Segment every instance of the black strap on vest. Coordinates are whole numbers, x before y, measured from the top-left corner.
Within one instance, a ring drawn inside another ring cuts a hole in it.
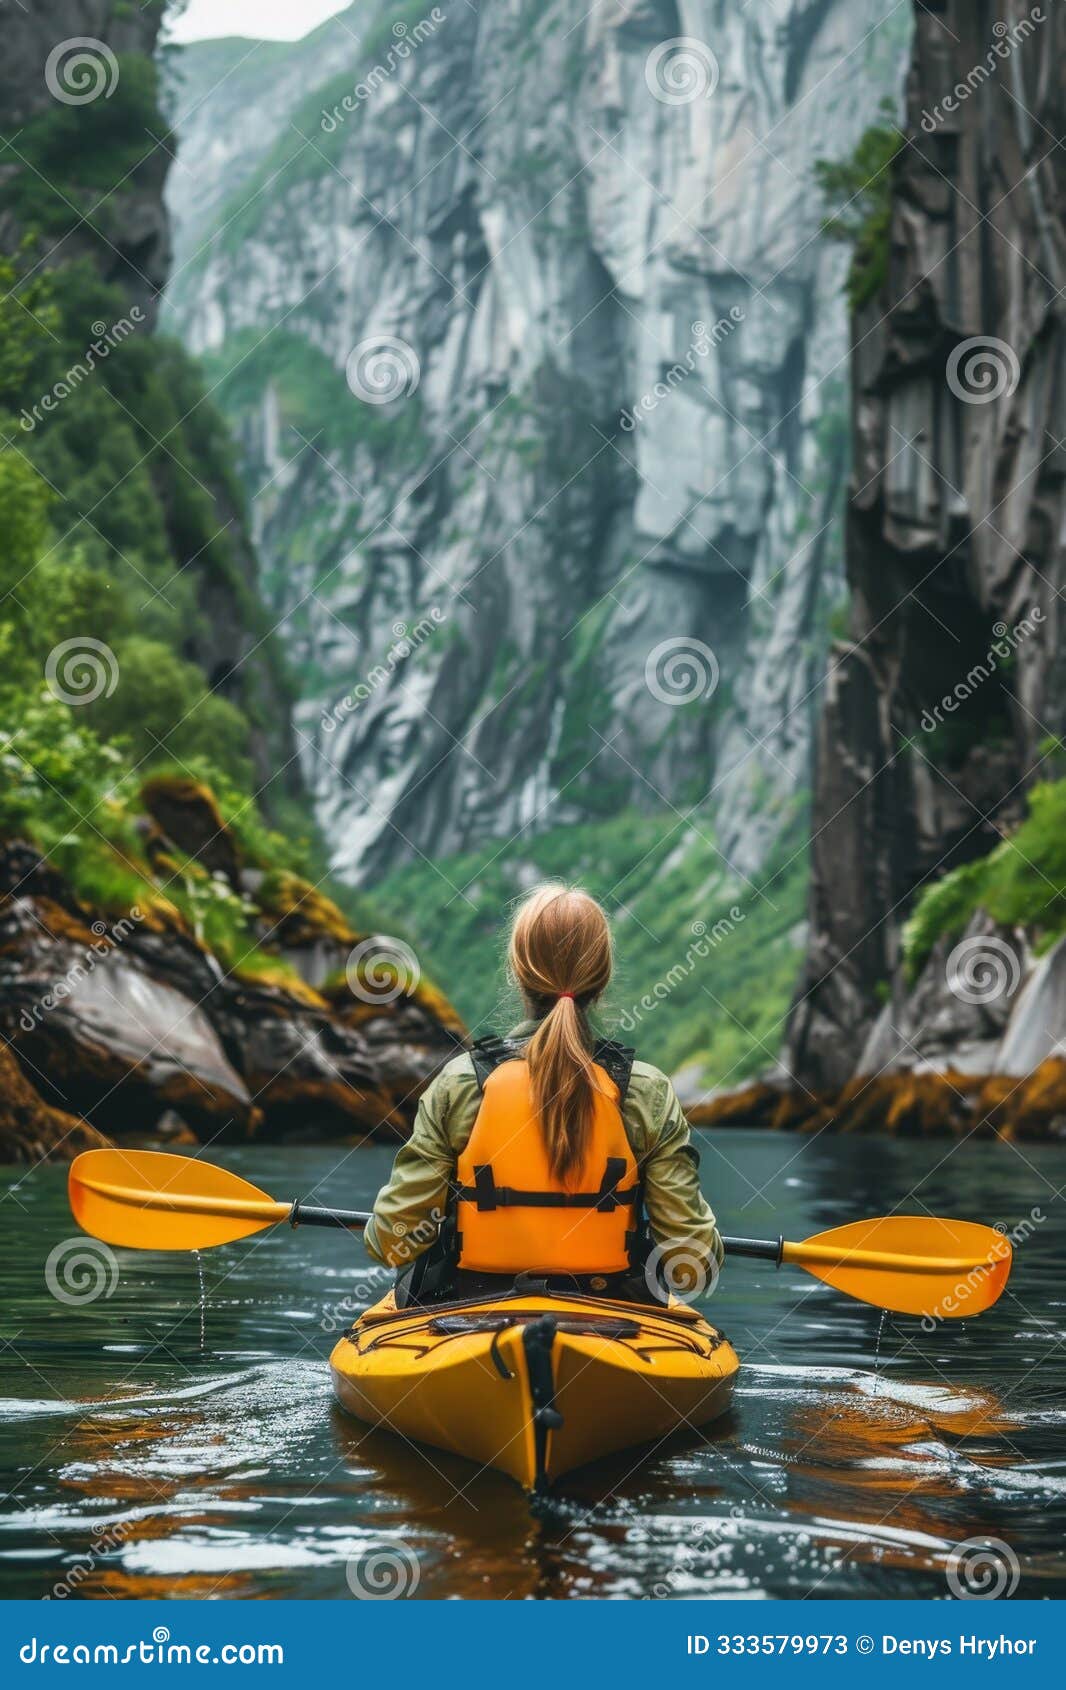
[[[478,1084],[479,1090],[483,1091],[486,1081],[494,1070],[505,1062],[517,1058],[520,1054],[520,1047],[494,1033],[490,1033],[474,1041],[470,1052]]]
[[[483,1090],[486,1082],[493,1071],[504,1062],[520,1058],[522,1054],[522,1043],[503,1038],[493,1032],[475,1041],[470,1051],[479,1088]],[[594,1061],[604,1069],[618,1088],[620,1106],[625,1103],[636,1053],[633,1049],[613,1040],[602,1039],[596,1041],[593,1050]]]
[[[594,1059],[607,1072],[618,1088],[620,1105],[624,1104],[628,1092],[635,1055],[635,1050],[616,1041],[603,1039],[597,1041],[594,1050]]]
[[[490,1164],[476,1165],[474,1186],[456,1186],[455,1195],[458,1201],[474,1203],[480,1212],[519,1207],[580,1209],[609,1213],[620,1207],[633,1206],[640,1197],[639,1183],[619,1191],[619,1182],[625,1173],[626,1163],[624,1158],[608,1158],[600,1188],[595,1192],[539,1192],[496,1185]]]

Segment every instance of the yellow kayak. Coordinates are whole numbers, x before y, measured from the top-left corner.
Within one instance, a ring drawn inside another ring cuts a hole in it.
[[[340,1339],[330,1356],[334,1387],[341,1406],[360,1420],[506,1473],[532,1491],[599,1457],[713,1421],[728,1409],[739,1362],[728,1340],[685,1304],[668,1308],[556,1293],[398,1310],[391,1292]]]

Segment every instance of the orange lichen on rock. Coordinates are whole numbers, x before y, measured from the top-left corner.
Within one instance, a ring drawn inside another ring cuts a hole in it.
[[[757,1081],[732,1090],[720,1092],[686,1110],[691,1125],[703,1127],[739,1126],[757,1127],[774,1125],[774,1116],[780,1107],[785,1095],[783,1089],[768,1082]]]
[[[37,1162],[48,1158],[68,1161],[85,1149],[108,1147],[113,1142],[82,1119],[46,1104],[29,1081],[10,1050],[0,1044],[0,1159],[13,1162]]]
[[[897,1070],[855,1078],[838,1091],[816,1095],[788,1085],[759,1081],[688,1109],[690,1124],[701,1127],[750,1126],[815,1133],[825,1130],[853,1134],[882,1133],[900,1137],[955,1136],[993,1133],[1003,1138],[1066,1138],[1066,1058],[1049,1058],[1029,1076],[975,1075],[951,1069]]]
[[[300,875],[284,871],[274,871],[265,875],[256,893],[256,901],[264,916],[271,919],[273,926],[272,940],[284,946],[298,947],[325,938],[334,939],[339,945],[351,948],[359,938],[336,903]]]
[[[1049,1057],[1032,1073],[1024,1077],[994,1076],[985,1081],[981,1095],[982,1106],[1002,1137],[1066,1137],[1066,1060],[1060,1057]]]

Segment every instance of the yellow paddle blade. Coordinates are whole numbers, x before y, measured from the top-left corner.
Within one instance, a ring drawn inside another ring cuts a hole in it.
[[[781,1260],[804,1267],[812,1275],[855,1298],[884,1309],[927,1317],[934,1320],[973,1317],[995,1304],[1005,1287],[1011,1270],[1012,1250],[1009,1240],[993,1228],[976,1223],[924,1216],[893,1216],[850,1223],[818,1235],[801,1244],[785,1243]]]
[[[84,1151],[71,1164],[68,1188],[70,1205],[76,1221],[87,1232],[109,1244],[152,1250],[197,1250],[244,1238],[289,1217],[291,1205],[273,1201],[268,1195],[235,1174],[196,1159],[175,1154],[117,1149]]]

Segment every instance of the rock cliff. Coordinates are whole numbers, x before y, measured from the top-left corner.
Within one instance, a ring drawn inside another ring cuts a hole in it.
[[[720,1078],[762,1067],[779,1051],[803,941],[812,700],[842,582],[839,517],[847,459],[845,253],[823,238],[815,160],[847,155],[885,97],[898,100],[910,19],[872,4],[793,3],[743,9],[705,0],[485,1],[460,7],[354,6],[295,46],[229,42],[192,47],[178,57],[173,99],[180,163],[169,181],[177,259],[165,319],[202,358],[238,437],[267,592],[296,675],[301,760],[337,872],[372,890],[389,924],[413,941],[473,1026],[501,1020],[498,922],[510,899],[545,874],[579,878],[612,907],[625,964],[612,1024],[662,1066]],[[631,1007],[655,988],[654,1013]]]
[[[783,0],[751,9],[706,0],[485,0],[476,6],[354,6],[293,48],[224,42],[185,49],[173,97],[180,163],[169,182],[178,256],[165,313],[219,382],[216,395],[239,434],[266,585],[298,675],[301,760],[339,871],[365,883],[424,853],[434,859],[559,824],[601,824],[628,807],[676,825],[678,806],[697,806],[737,876],[754,873],[789,820],[802,851],[796,806],[808,784],[811,694],[823,664],[828,610],[841,593],[838,506],[846,468],[844,254],[820,238],[814,159],[848,153],[884,95],[897,92],[908,23],[873,0]]]
[[[964,935],[947,904],[953,897],[961,918],[983,898],[971,890],[1010,871],[1011,894],[999,903],[1039,946],[1060,931],[1061,867],[1048,853],[1060,823],[1039,819],[1013,842],[1034,784],[1062,776],[1061,744],[1066,724],[1061,596],[1066,574],[1066,489],[1062,441],[1066,336],[1066,164],[1058,144],[1066,117],[1064,8],[945,1],[917,6],[906,98],[905,140],[892,165],[892,207],[883,284],[852,324],[852,413],[855,439],[847,518],[850,636],[832,649],[818,734],[808,971],[792,1023],[791,1064],[800,1081],[817,1092],[901,1060],[911,1068],[931,1061],[1019,1074],[1012,1049],[1032,1011],[1014,1012],[1014,1033],[999,1047],[1004,1016],[1031,963],[1025,931],[979,924]],[[948,874],[943,893],[923,909],[1011,980],[998,994],[1000,1021],[966,1022],[946,948],[927,963],[923,986],[901,965],[905,924],[917,890]],[[953,1019],[948,1035],[924,1049],[941,1008]],[[1027,874],[1037,895],[1021,896]]]
[[[272,813],[305,828],[282,669],[257,590],[257,569],[225,429],[182,348],[150,334],[169,264],[169,225],[161,193],[174,150],[158,100],[154,51],[164,5],[45,0],[4,11],[0,85],[0,1139],[0,1157],[67,1156],[112,1134],[140,1140],[157,1132],[189,1143],[228,1135],[403,1136],[427,1079],[463,1042],[464,1028],[404,953],[360,930],[297,867],[313,868],[315,845],[269,826]],[[191,764],[210,768],[218,799]]]

